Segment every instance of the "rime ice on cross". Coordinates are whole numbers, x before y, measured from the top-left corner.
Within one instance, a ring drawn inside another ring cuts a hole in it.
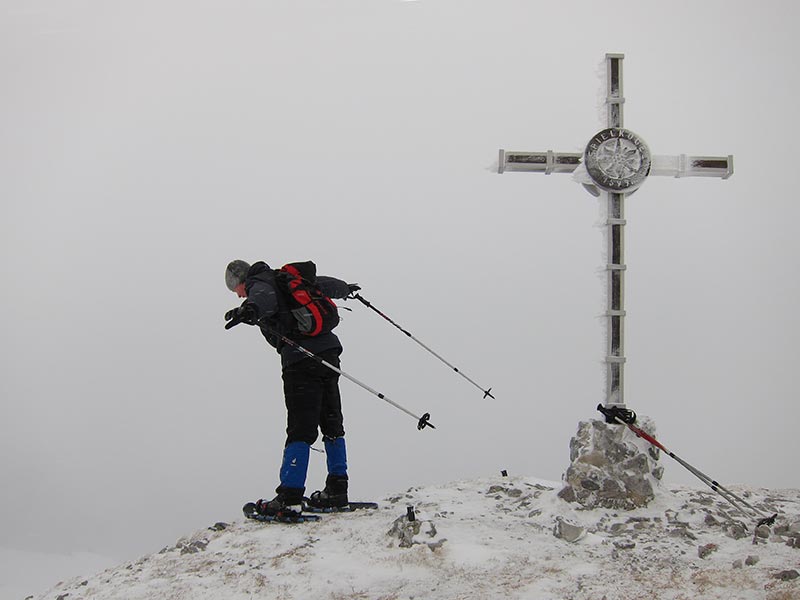
[[[584,187],[595,196],[604,195],[607,199],[608,258],[607,271],[607,344],[606,361],[607,377],[605,406],[624,407],[624,365],[626,360],[624,350],[624,274],[626,267],[624,260],[624,197],[636,190],[649,175],[667,175],[676,177],[699,176],[729,178],[733,172],[733,157],[677,156],[651,156],[647,145],[637,134],[623,128],[622,54],[606,54],[607,88],[607,127],[592,137],[583,153],[525,152],[500,151],[498,172],[517,171],[552,173],[571,173],[580,168],[586,170]]]

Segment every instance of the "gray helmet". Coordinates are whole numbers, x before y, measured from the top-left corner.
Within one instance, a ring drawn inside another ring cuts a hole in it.
[[[246,262],[238,259],[229,263],[225,272],[225,283],[229,290],[234,291],[237,286],[244,282],[251,265]]]

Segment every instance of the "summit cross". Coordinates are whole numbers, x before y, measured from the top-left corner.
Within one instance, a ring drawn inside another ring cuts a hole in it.
[[[624,385],[624,366],[626,361],[624,345],[625,289],[624,231],[626,224],[624,206],[626,195],[632,193],[651,175],[682,177],[719,177],[725,180],[733,174],[733,156],[720,157],[679,155],[675,156],[652,156],[647,145],[641,137],[629,130],[623,128],[623,107],[624,103],[622,69],[623,54],[606,54],[607,108],[607,128],[593,135],[583,153],[523,152],[500,150],[498,172],[515,171],[549,173],[572,173],[579,169],[584,170],[582,185],[595,197],[605,196],[607,215],[606,225],[608,234],[607,299],[606,386],[605,407],[610,408],[625,408]]]

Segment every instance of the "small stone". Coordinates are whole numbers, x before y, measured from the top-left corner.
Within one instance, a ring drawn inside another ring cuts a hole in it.
[[[197,540],[190,543],[185,543],[180,545],[180,551],[181,555],[189,554],[193,554],[201,551],[205,551],[209,541],[203,540]]]
[[[696,536],[689,530],[687,526],[683,525],[684,526],[678,526],[674,528],[668,530],[668,534],[673,537],[684,537],[690,540],[697,540],[697,536]]]
[[[800,575],[797,570],[792,569],[790,570],[785,570],[780,572],[773,575],[773,577],[782,581],[790,581],[798,578]]]
[[[573,488],[571,485],[567,485],[558,492],[558,497],[568,502],[577,502],[577,497]]]
[[[561,519],[557,519],[554,531],[555,537],[559,538],[571,543],[577,542],[579,540],[585,535],[585,529],[582,527],[568,523]]]
[[[742,524],[738,523],[734,523],[728,527],[726,533],[728,536],[734,539],[742,539],[748,535],[746,528]]]
[[[738,560],[733,561],[732,565],[734,569],[741,569],[743,566],[743,561],[740,559],[736,559]]]
[[[698,547],[698,556],[703,559],[707,558],[709,555],[718,550],[718,546],[716,544],[710,543]]]
[[[755,534],[756,536],[763,539],[768,539],[771,533],[768,525],[761,525],[755,529]]]
[[[758,563],[760,559],[758,556],[753,555],[749,555],[745,560],[745,564],[748,566],[752,566]]]
[[[436,542],[430,542],[426,544],[430,550],[434,552],[441,548],[443,545],[447,540],[443,538],[443,539],[440,540]]]
[[[427,531],[423,532],[430,537],[435,537],[438,533],[434,523],[429,521]]]
[[[619,535],[627,529],[627,524],[623,523],[615,523],[611,525],[609,530],[612,535]]]

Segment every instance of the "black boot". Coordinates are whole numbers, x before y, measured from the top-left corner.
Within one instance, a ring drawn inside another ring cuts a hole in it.
[[[262,499],[255,502],[256,510],[259,514],[269,516],[275,516],[280,518],[300,516],[302,511],[302,504],[304,488],[285,488],[281,486],[276,489],[278,495],[273,499],[268,501]]]
[[[330,508],[339,508],[347,506],[349,502],[348,497],[348,477],[345,475],[327,475],[325,490],[319,491],[315,491],[308,500],[308,506],[319,509]]]

